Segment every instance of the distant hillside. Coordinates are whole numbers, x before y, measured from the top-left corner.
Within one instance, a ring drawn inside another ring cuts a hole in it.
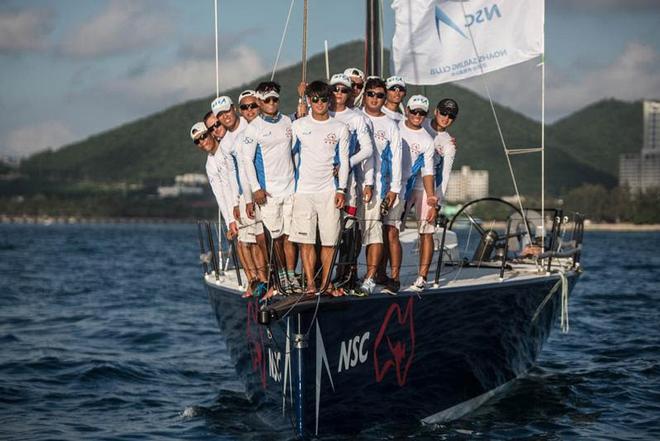
[[[175,174],[203,170],[204,156],[191,144],[188,134],[190,126],[207,112],[211,100],[211,96],[184,103],[51,152],[38,153],[21,163],[21,172],[39,181],[73,183],[81,180],[104,183],[170,182]],[[610,187],[616,184],[616,172],[612,165],[622,147],[631,149],[641,130],[626,127],[621,131],[614,130],[613,118],[605,118],[608,106],[617,107],[618,102],[605,102],[602,115],[588,108],[557,123],[548,129],[546,162],[548,191],[557,195],[585,183],[601,184]],[[460,116],[452,130],[459,146],[456,167],[466,164],[476,169],[489,169],[491,194],[513,194],[513,187],[488,102],[471,91],[452,85],[431,87],[413,87],[408,94],[425,93],[433,103],[443,97],[452,96],[460,103]],[[509,148],[538,146],[540,139],[540,124],[505,107],[496,106]],[[540,154],[514,156],[513,163],[521,191],[530,194],[539,194]],[[364,58],[364,43],[352,42],[334,48],[329,54],[331,72],[338,72],[349,66],[362,66]],[[301,77],[301,65],[297,64],[279,71],[275,79],[283,85],[282,104],[285,111],[293,111],[296,100],[296,86]],[[308,61],[308,79],[325,77],[324,59],[319,53]],[[251,83],[223,92],[233,97],[249,86],[254,87],[263,77]],[[636,114],[635,110],[626,115],[626,122]]]
[[[570,154],[581,162],[615,177],[618,177],[619,156],[624,153],[636,153],[641,150],[643,141],[643,111],[641,102],[624,102],[613,99],[608,99],[592,104],[577,112],[557,122],[548,128],[548,133],[559,142],[558,147]]]

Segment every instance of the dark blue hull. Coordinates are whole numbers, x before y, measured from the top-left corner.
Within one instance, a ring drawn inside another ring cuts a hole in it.
[[[547,297],[560,280],[558,275],[537,278],[427,291],[420,296],[406,291],[394,297],[379,294],[364,298],[324,298],[295,305],[288,299],[273,309],[277,319],[265,326],[258,323],[258,307],[254,301],[247,302],[235,292],[209,284],[210,300],[240,377],[245,382],[249,396],[287,414],[305,434],[353,431],[381,422],[414,421],[438,422],[458,417],[480,404],[493,391],[524,373],[533,365],[557,318],[561,307],[560,290]],[[306,347],[297,349],[292,341],[296,334],[303,334]],[[568,273],[569,293],[577,280],[577,273]],[[287,346],[287,326],[290,338]]]

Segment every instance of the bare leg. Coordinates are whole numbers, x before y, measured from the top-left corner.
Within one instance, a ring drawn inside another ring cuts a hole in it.
[[[335,247],[333,246],[322,246],[320,254],[322,267],[322,279],[321,286],[325,286],[327,282],[328,284],[330,273],[331,265]]]
[[[238,256],[248,279],[248,282],[250,282],[256,278],[256,273],[254,270],[255,267],[249,247],[249,244],[238,241],[238,245],[237,250]]]
[[[315,283],[314,278],[316,263],[317,258],[314,244],[300,244],[301,251],[301,255],[305,276],[307,287],[305,291],[307,293],[311,293],[316,292],[316,287]]]
[[[296,243],[289,241],[288,235],[284,235],[284,253],[286,257],[286,267],[288,272],[294,272],[297,265],[298,252],[298,248]]]
[[[387,264],[390,258],[390,251],[389,253],[390,245],[389,236],[388,234],[389,230],[387,225],[383,225],[383,242],[382,257],[379,262],[377,266],[377,270],[376,274],[379,279],[385,277],[387,273]]]
[[[252,255],[253,260],[255,264],[255,272],[259,280],[263,282],[267,282],[267,270],[266,255],[263,251],[263,249],[259,242],[259,236],[257,236],[257,244],[250,244],[250,248]],[[262,238],[263,240],[263,235],[260,235]],[[265,243],[265,239],[263,242]]]
[[[399,275],[402,259],[402,248],[399,239],[399,231],[395,226],[386,226],[387,230],[387,234],[389,245],[389,249],[391,269],[391,278],[398,281],[399,279]]]
[[[432,261],[434,244],[433,241],[433,234],[420,234],[420,262],[419,275],[426,279],[428,275],[429,269]]]
[[[384,247],[383,243],[375,243],[373,244],[367,245],[366,253],[367,257],[367,272],[364,278],[374,278],[374,277],[382,259]]]

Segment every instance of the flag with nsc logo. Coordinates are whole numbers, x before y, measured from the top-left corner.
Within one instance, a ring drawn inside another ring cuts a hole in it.
[[[531,59],[543,53],[544,0],[394,0],[392,4],[395,14],[395,32],[393,40],[393,59],[395,72],[407,82],[413,84],[438,84],[467,78],[499,69]]]

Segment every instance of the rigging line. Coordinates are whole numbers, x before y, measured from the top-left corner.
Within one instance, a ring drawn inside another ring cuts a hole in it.
[[[483,65],[480,61],[480,53],[479,53],[475,43],[472,31],[471,26],[466,26],[468,31],[474,52],[477,58],[478,65],[481,72],[480,78],[485,88],[496,124],[501,143],[504,150],[508,166],[512,179],[518,203],[523,219],[525,227],[527,231],[528,237],[532,237],[528,226],[517,183],[509,155],[505,153],[508,151],[502,130],[494,105],[488,84],[484,76],[485,74]],[[464,16],[467,16],[463,2],[461,2],[462,11]]]
[[[215,57],[216,89],[216,98],[219,97],[219,61],[218,38],[218,0],[214,0],[214,17],[215,39]]]
[[[295,0],[292,0],[290,4],[289,10],[287,16],[280,43],[275,61],[271,75],[270,80],[273,81],[276,70],[278,65],[287,31],[291,15]]]
[[[380,15],[379,20],[379,35],[380,57],[380,71],[378,74],[382,79],[384,72],[384,47],[383,43],[384,37],[384,25],[383,0],[380,0],[379,15]]]
[[[302,53],[302,82],[306,83],[307,73],[307,41],[308,19],[308,0],[304,0],[303,17],[303,30]]]

